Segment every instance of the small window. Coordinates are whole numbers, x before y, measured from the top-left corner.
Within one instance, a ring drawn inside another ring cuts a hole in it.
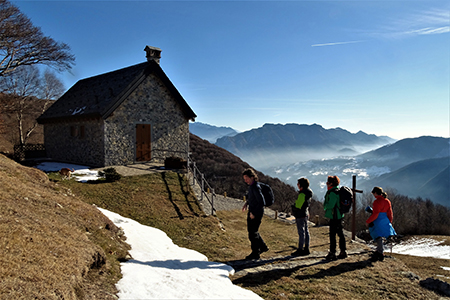
[[[85,137],[85,127],[84,125],[80,125],[78,126],[74,125],[70,127],[70,136],[75,138],[84,139]]]
[[[78,135],[78,126],[71,126],[70,129],[70,133],[71,137],[77,137]]]
[[[84,139],[85,137],[85,127],[86,126],[83,125],[79,126],[79,137],[80,139]]]

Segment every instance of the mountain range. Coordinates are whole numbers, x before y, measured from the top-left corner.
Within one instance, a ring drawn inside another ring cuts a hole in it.
[[[394,139],[384,136],[378,136],[360,131],[354,134],[346,130],[340,128],[326,129],[317,124],[310,125],[298,124],[264,124],[262,127],[254,129],[231,136],[227,136],[217,139],[216,145],[227,150],[236,155],[251,165],[257,165],[260,169],[264,169],[276,166],[314,159],[320,159],[345,155],[357,155],[390,143],[394,142]]]
[[[322,198],[326,191],[325,183],[328,175],[336,175],[340,177],[343,185],[351,186],[353,174],[357,176],[357,188],[369,193],[374,186],[380,186],[386,190],[393,190],[400,194],[412,197],[419,197],[431,200],[435,203],[450,207],[450,172],[449,168],[450,162],[449,138],[424,136],[419,138],[405,139],[397,142],[363,154],[354,156],[347,156],[318,160],[312,160],[305,162],[299,162],[281,167],[275,167],[265,173],[276,176],[285,182],[294,185],[299,177],[306,177],[310,180],[312,189]]]
[[[189,125],[189,129],[191,133],[200,137],[212,143],[215,143],[218,138],[226,136],[233,136],[239,133],[239,132],[229,127],[219,127],[199,122],[191,122]]]
[[[361,189],[365,192],[370,192],[373,186],[380,186],[387,190],[393,190],[408,197],[420,197],[431,200],[435,203],[450,207],[450,142],[448,138],[426,136],[415,138],[410,138],[397,141],[385,136],[377,136],[360,132],[353,134],[341,128],[325,129],[321,126],[316,124],[310,125],[288,124],[284,125],[266,124],[262,127],[230,136],[217,138],[216,145],[229,151],[256,168],[271,176],[276,177],[295,187],[297,179],[301,177],[306,177],[310,180],[312,188],[318,199],[322,199],[326,191],[325,183],[328,175],[338,175],[341,179],[343,185],[351,186],[353,174],[357,176],[357,189]]]
[[[449,168],[450,162],[450,139],[439,137],[423,136],[418,138],[403,139],[395,143],[361,155],[357,157],[360,161],[359,166],[363,168],[376,166],[388,168],[391,171],[377,176],[368,176],[361,186],[369,189],[376,185],[394,189],[402,194],[414,197],[428,198],[437,203],[450,207],[450,172]]]

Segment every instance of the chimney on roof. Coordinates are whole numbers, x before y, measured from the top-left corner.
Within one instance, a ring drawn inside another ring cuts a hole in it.
[[[144,50],[145,52],[146,50],[146,55],[147,61],[155,60],[158,64],[160,63],[161,53],[162,50],[160,48],[149,46],[147,45]]]

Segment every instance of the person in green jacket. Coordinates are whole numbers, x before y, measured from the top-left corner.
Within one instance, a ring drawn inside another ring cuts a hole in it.
[[[296,201],[292,207],[292,211],[294,216],[296,220],[297,229],[299,237],[298,249],[290,255],[294,256],[305,256],[310,254],[309,245],[310,247],[310,236],[308,228],[309,208],[311,200],[313,193],[309,186],[310,184],[308,178],[299,178],[298,181],[297,186],[299,190],[299,194]]]
[[[325,195],[324,207],[325,213],[326,218],[330,219],[329,226],[330,250],[328,254],[325,259],[330,260],[342,259],[347,257],[345,237],[343,231],[343,220],[344,214],[341,214],[339,210],[339,195],[338,193],[340,180],[338,176],[328,176],[327,181],[327,191]],[[340,236],[339,237],[339,242],[340,254],[336,257],[336,235]]]

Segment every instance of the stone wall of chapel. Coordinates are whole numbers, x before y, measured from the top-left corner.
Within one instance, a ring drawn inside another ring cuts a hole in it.
[[[135,141],[136,143],[135,128],[136,124],[151,124],[151,141],[152,161],[157,162],[163,162],[166,157],[175,156],[187,159],[187,155],[189,139],[189,125],[188,121],[184,115],[180,106],[166,87],[157,77],[151,74],[127,98],[105,121],[105,165],[123,165],[135,163],[136,154]]]
[[[95,120],[79,121],[70,122],[50,123],[44,125],[44,139],[47,155],[50,158],[56,161],[66,162],[84,165],[94,167],[104,165],[104,149],[103,126],[103,121],[99,119]]]

